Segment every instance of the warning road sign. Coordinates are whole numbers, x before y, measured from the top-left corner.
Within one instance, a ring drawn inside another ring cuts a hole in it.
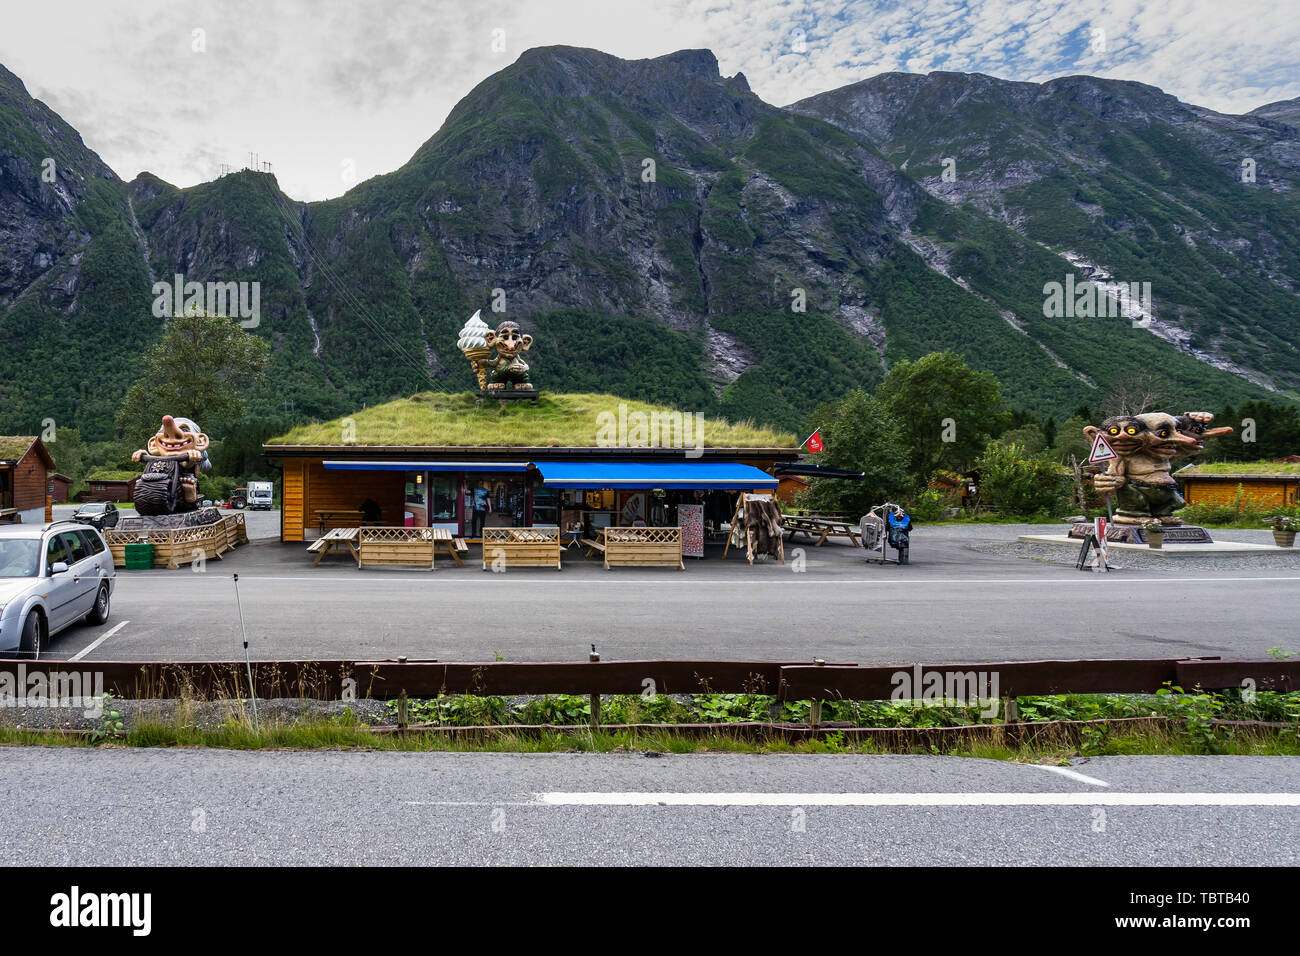
[[[1089,458],[1089,463],[1097,463],[1115,460],[1119,457],[1102,434],[1098,433],[1092,446]]]

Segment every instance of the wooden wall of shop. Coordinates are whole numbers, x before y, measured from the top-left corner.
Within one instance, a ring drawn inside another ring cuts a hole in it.
[[[1201,476],[1187,476],[1184,480],[1184,497],[1188,504],[1209,505],[1230,505],[1235,501],[1239,487],[1243,492],[1244,499],[1252,502],[1258,507],[1279,507],[1300,504],[1300,479],[1293,477],[1265,477],[1249,480]]]
[[[404,522],[405,474],[399,471],[358,471],[326,470],[320,460],[286,459],[283,468],[282,491],[282,541],[302,541],[306,531],[314,532],[317,527],[316,509],[356,509],[365,499],[371,499],[382,508],[381,524],[388,526],[402,526]]]

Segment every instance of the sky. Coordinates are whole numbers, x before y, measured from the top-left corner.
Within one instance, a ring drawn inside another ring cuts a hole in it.
[[[272,168],[283,190],[294,199],[311,201],[339,196],[355,184],[403,165],[471,88],[533,47],[561,44],[588,47],[633,60],[701,46],[714,50],[724,76],[742,72],[760,98],[779,106],[885,72],[963,71],[1026,81],[1083,73],[1152,84],[1194,104],[1234,114],[1300,95],[1300,0],[936,0],[932,2],[799,0],[61,0],[57,5],[0,0],[0,62],[73,126],[110,167],[128,181],[145,169],[182,188],[215,178],[224,164],[240,169],[253,153]]]

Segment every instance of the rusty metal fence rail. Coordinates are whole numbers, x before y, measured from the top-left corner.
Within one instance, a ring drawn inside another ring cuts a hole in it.
[[[503,695],[581,694],[590,695],[726,693],[768,694],[783,700],[858,700],[921,699],[924,686],[978,686],[1001,698],[1056,694],[1113,694],[1154,693],[1166,687],[1212,690],[1234,689],[1300,691],[1300,660],[1229,660],[1205,659],[1103,659],[876,666],[785,661],[653,660],[570,662],[445,662],[430,660],[324,660],[252,661],[253,696],[336,700],[350,697],[382,699],[435,697],[448,694]],[[0,659],[0,693],[22,695],[34,680],[56,680],[62,672],[94,673],[106,691],[124,699],[249,697],[249,677],[243,661],[68,661]]]

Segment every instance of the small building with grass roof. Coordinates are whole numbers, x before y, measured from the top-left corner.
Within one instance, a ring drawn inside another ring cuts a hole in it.
[[[801,459],[796,436],[750,423],[733,423],[609,395],[537,393],[535,403],[484,401],[480,395],[425,392],[370,408],[330,421],[299,426],[263,445],[265,457],[282,468],[281,540],[306,541],[325,527],[363,520],[382,525],[444,528],[459,536],[477,539],[482,527],[599,527],[639,523],[676,524],[675,507],[686,502],[704,504],[706,521],[732,506],[738,492],[773,493],[779,481],[771,475],[777,465]]]
[[[52,457],[38,436],[0,436],[0,521],[43,521],[46,498],[50,492],[49,477],[55,467]]]
[[[1258,508],[1289,507],[1300,505],[1300,462],[1222,462],[1194,464],[1181,469],[1174,474],[1182,483],[1184,497],[1188,505],[1230,505],[1236,502],[1239,490],[1243,500],[1252,503]]]

